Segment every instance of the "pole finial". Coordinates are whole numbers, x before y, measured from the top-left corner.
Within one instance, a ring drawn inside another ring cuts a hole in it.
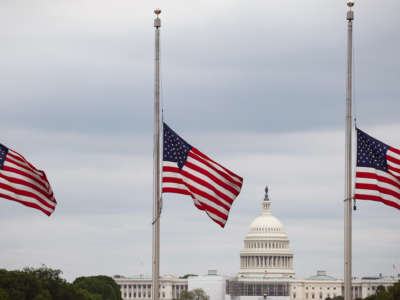
[[[159,14],[161,14],[161,9],[158,9],[158,8],[154,10],[154,12],[156,15],[156,17],[154,21],[154,28],[155,26],[158,30],[161,26],[161,21],[159,17]]]
[[[354,2],[352,1],[348,1],[347,4],[348,7],[351,8],[354,6]]]

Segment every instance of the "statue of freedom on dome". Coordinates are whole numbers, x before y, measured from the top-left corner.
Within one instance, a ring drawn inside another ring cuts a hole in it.
[[[268,192],[269,190],[267,185],[265,188],[265,194],[264,201],[269,201]]]

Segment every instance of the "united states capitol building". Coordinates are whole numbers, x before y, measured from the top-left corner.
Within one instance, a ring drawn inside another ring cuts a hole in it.
[[[160,278],[160,300],[170,300],[177,299],[182,291],[202,288],[210,296],[210,300],[321,300],[342,296],[344,288],[343,280],[330,276],[324,271],[318,271],[315,275],[305,279],[296,279],[293,266],[294,258],[287,232],[281,222],[271,212],[271,202],[268,196],[268,191],[266,187],[265,196],[262,202],[262,210],[261,215],[254,219],[250,225],[248,233],[244,240],[243,249],[240,253],[240,269],[236,277],[231,277],[218,275],[216,270],[210,270],[208,274],[203,276],[195,276],[184,279],[179,278],[173,275],[165,275]],[[134,299],[151,299],[151,277],[119,277],[114,279],[121,288],[121,292],[123,300]],[[387,287],[393,285],[399,278],[379,276],[375,277],[364,277],[360,279],[353,279],[352,285],[353,293],[353,299],[366,297],[375,293],[376,288],[381,285]]]

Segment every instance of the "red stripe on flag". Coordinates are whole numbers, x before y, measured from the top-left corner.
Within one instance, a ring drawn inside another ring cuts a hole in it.
[[[393,157],[388,154],[386,154],[386,159],[391,162],[396,163],[394,164],[400,165],[400,160]]]
[[[355,188],[358,189],[374,190],[384,194],[390,195],[399,199],[400,198],[400,194],[390,189],[382,187],[379,186],[374,184],[356,183]]]
[[[0,172],[0,177],[8,181],[16,184],[23,185],[35,190],[36,191],[43,195],[43,196],[52,200],[54,200],[50,198],[53,198],[53,194],[48,192],[29,182],[18,178],[14,178],[9,176],[6,176],[1,173]]]
[[[212,216],[206,211],[207,215],[215,222],[218,224],[223,228],[225,227],[225,223],[221,222],[220,220],[216,219]],[[226,223],[226,220],[225,221]]]
[[[20,200],[12,197],[8,195],[0,193],[0,198],[3,198],[17,202],[18,202],[26,206],[34,208],[39,210],[46,214],[48,216],[50,216],[52,212],[47,211],[38,205],[34,203]],[[54,211],[54,208],[53,209]]]
[[[25,163],[33,170],[38,173],[45,178],[47,182],[47,178],[45,172],[42,170],[37,169],[37,168],[30,163],[26,158],[17,152],[11,149],[9,149],[8,154],[10,154],[12,156],[18,157],[18,158],[21,162]]]
[[[218,169],[211,164],[207,161],[195,154],[191,152],[189,152],[188,156],[202,163],[216,172],[234,185],[238,186],[240,191],[241,184],[236,181],[232,179],[232,177]],[[234,192],[237,196],[239,192],[235,189],[231,187],[232,191],[233,194]]]
[[[207,156],[201,152],[197,149],[193,147],[192,147],[191,151],[192,151],[196,154],[206,159],[211,161],[226,171],[227,173],[236,178],[241,182],[243,182],[243,178],[237,175],[231,171],[224,167]]]
[[[33,193],[15,188],[9,185],[2,183],[0,183],[0,188],[11,192],[17,195],[19,195],[35,199],[45,206],[50,207],[48,208],[54,209],[55,205],[54,206],[50,204],[46,201],[40,197]]]
[[[380,182],[384,182],[392,185],[396,188],[400,189],[400,184],[399,184],[395,181],[383,176],[379,176],[379,175],[375,173],[361,172],[356,172],[356,178],[363,178],[374,179]],[[391,176],[393,176],[392,174]]]
[[[199,178],[188,171],[184,170],[183,169],[181,174],[193,180],[197,183],[211,190],[217,195],[226,201],[230,204],[234,203],[233,202],[233,198],[220,191],[213,185],[206,181],[200,178]],[[203,174],[200,170],[198,171]],[[187,174],[188,176],[185,175]]]
[[[400,209],[400,205],[392,201],[386,200],[378,196],[361,194],[355,194],[355,198],[361,200],[369,200],[374,201],[381,202],[387,205],[394,207],[398,209]]]
[[[199,166],[187,161],[185,164],[185,166],[198,172],[206,176],[223,188],[226,190],[227,190],[236,196],[238,195],[238,191],[231,186],[227,184],[206,170],[202,168]]]
[[[197,190],[196,194],[198,194],[214,202],[218,205],[223,207],[224,208],[229,211],[230,207],[226,204],[222,202],[217,198],[221,193],[213,186],[203,180],[198,178],[187,172],[183,170],[182,171],[182,176],[194,181],[202,186],[206,187],[216,194],[215,195],[215,196],[201,190],[189,184],[184,180],[183,180],[185,185],[193,187],[193,189]],[[232,200],[228,198],[229,200],[229,204],[232,204]],[[225,200],[223,197],[219,197],[222,198]]]
[[[243,179],[188,144],[164,123],[164,137],[163,146],[164,154],[163,156],[165,165],[162,167],[163,173],[163,192],[174,192],[182,194],[183,186],[188,190],[183,193],[190,195],[193,200],[194,205],[200,210],[204,210],[211,219],[222,227],[224,227],[228,216],[231,205],[239,193],[242,186]],[[182,169],[178,169],[178,162],[184,162]]]
[[[46,179],[45,178],[44,172],[40,171],[36,169],[25,161],[16,156],[13,155],[9,152],[7,156],[6,161],[8,161],[30,172],[37,176],[38,176],[42,179]]]
[[[41,179],[36,176],[38,175],[34,175],[31,173],[27,173],[18,169],[8,166],[3,166],[2,170],[5,171],[12,172],[20,175],[30,179],[40,185],[44,187],[46,190],[49,189],[49,185]]]
[[[163,177],[162,180],[162,182],[169,183],[171,183],[184,184],[184,183],[181,178],[171,177]]]
[[[400,150],[397,149],[392,147],[389,147],[389,149],[387,149],[395,153],[400,155]]]
[[[202,207],[201,209],[207,211],[208,211],[218,216],[226,221],[228,216],[223,213],[215,208],[209,205],[197,198],[196,198],[194,194],[199,194],[197,189],[190,185],[187,185],[188,188],[191,193],[192,198],[195,199],[201,203]],[[197,204],[196,207],[198,207]],[[206,198],[208,197],[203,197]],[[229,208],[228,211],[229,213]]]
[[[167,166],[163,166],[163,172],[169,172],[180,173],[180,169],[177,167]]]
[[[400,169],[398,168],[396,168],[392,166],[388,165],[388,170],[398,173],[400,173]],[[395,178],[399,178],[399,176],[394,174],[390,172],[391,175],[397,177]]]

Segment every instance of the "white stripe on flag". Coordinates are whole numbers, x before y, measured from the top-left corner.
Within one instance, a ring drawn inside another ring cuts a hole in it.
[[[50,208],[44,205],[37,200],[31,197],[28,197],[16,194],[8,190],[4,189],[0,187],[0,193],[7,195],[16,199],[19,200],[30,203],[33,203],[37,205],[43,209],[44,210],[49,212],[53,212],[54,210],[55,206],[53,203],[53,206],[54,208]]]
[[[26,174],[30,175],[40,184],[41,184],[47,189],[49,188],[49,184],[47,183],[38,175],[29,170],[27,170],[13,163],[7,159],[6,159],[4,163],[4,166],[10,167],[18,170]],[[30,179],[28,180],[34,180],[28,177],[26,177]]]
[[[368,195],[380,197],[385,200],[393,202],[397,204],[398,205],[400,205],[400,200],[394,196],[382,193],[376,190],[365,189],[361,189],[357,188],[356,190],[355,188],[355,194],[366,195]]]
[[[45,196],[33,189],[25,185],[13,183],[1,177],[0,178],[0,183],[6,184],[5,185],[15,189],[24,191],[29,192],[36,195],[37,196],[44,202],[48,203],[49,205],[54,206],[54,203],[46,198]],[[34,199],[37,201],[40,201],[38,200]]]
[[[365,167],[356,167],[356,172],[361,172],[366,173],[375,174],[379,176],[384,177],[393,181],[400,185],[400,180],[394,176],[387,172],[373,168]]]
[[[400,189],[393,185],[385,182],[374,179],[368,178],[363,178],[357,177],[355,180],[356,183],[369,184],[377,185],[377,186],[388,189],[400,194]]]
[[[205,193],[211,197],[215,198],[230,208],[231,206],[231,204],[227,202],[205,186],[198,183],[191,179],[184,176],[183,177],[183,181],[189,185],[190,185]],[[204,198],[202,197],[196,193],[199,197]],[[185,169],[186,167],[182,168]]]
[[[186,171],[197,178],[201,179],[207,182],[211,185],[215,187],[217,190],[225,195],[230,199],[234,199],[236,196],[222,186],[218,184],[209,177],[197,171],[190,168],[185,165],[182,169]],[[218,179],[233,187],[231,183],[211,169],[205,165],[189,157],[188,161],[189,161],[200,168],[206,171],[207,171],[213,175]]]
[[[386,155],[394,158],[398,160],[400,160],[400,155],[390,150],[389,149],[386,153]]]
[[[220,217],[206,210],[206,212],[210,218],[214,219],[224,224],[226,224],[226,222],[227,220]]]
[[[204,160],[210,164],[215,168],[220,171],[224,173],[231,178],[234,183],[233,183],[229,181],[224,178],[224,181],[227,181],[227,184],[232,185],[232,187],[236,189],[239,193],[240,191],[241,182],[234,176],[232,176],[228,173],[221,167],[217,164],[210,160],[200,156],[199,157]],[[215,174],[218,174],[218,176],[222,176],[213,170],[211,171]],[[189,157],[188,156],[188,160],[194,158]],[[192,152],[195,156],[199,156],[198,155]]]

